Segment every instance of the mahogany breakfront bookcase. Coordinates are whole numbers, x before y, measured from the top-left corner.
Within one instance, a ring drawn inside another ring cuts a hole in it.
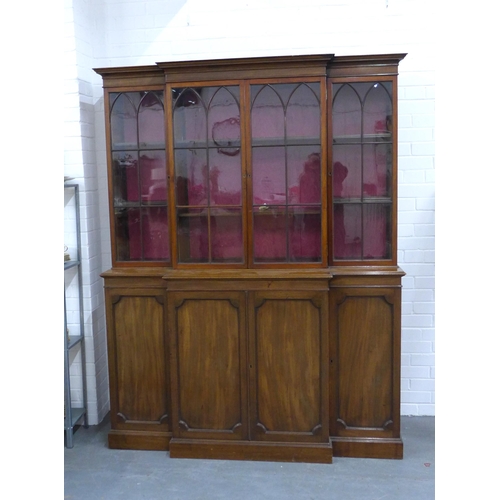
[[[112,257],[113,269],[103,273],[106,301],[111,410],[110,448],[170,450],[170,457],[331,462],[332,456],[402,458],[403,444],[400,435],[400,370],[401,280],[404,273],[396,264],[397,164],[397,71],[404,54],[343,57],[321,55],[159,63],[151,66],[95,69],[104,79]]]

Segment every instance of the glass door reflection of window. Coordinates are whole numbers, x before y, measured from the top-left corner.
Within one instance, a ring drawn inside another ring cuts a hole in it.
[[[177,256],[179,263],[244,263],[242,175],[240,117],[240,86],[207,86],[199,88],[179,88],[172,91],[173,109],[175,180],[177,231]]]
[[[253,263],[321,262],[321,139],[320,86],[318,82],[307,83],[251,84],[252,189]]]
[[[167,210],[167,187],[164,118],[163,91],[147,91],[143,92],[120,92],[110,93],[111,143],[113,185],[114,231],[116,254],[116,261],[169,261],[169,236]]]
[[[388,259],[392,257],[391,239],[392,199],[392,155],[393,147],[392,124],[392,82],[359,82],[355,83],[332,84],[333,98],[332,126],[333,134],[333,173],[332,177],[333,207],[333,240],[334,260],[365,260]]]

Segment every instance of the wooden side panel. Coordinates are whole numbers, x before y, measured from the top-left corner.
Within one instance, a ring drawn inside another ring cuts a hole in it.
[[[402,458],[402,442],[400,436],[400,341],[401,292],[399,287],[335,287],[331,293],[330,383],[331,390],[330,403],[330,431],[334,455],[343,456],[397,458]]]
[[[252,387],[251,395],[252,411],[252,438],[259,440],[288,441],[328,441],[327,420],[327,379],[324,368],[328,366],[323,354],[327,354],[326,342],[327,314],[327,292],[256,292],[251,295],[252,300],[250,309],[252,313],[250,322]]]
[[[386,302],[384,297],[352,297],[347,297],[338,307],[338,348],[340,353],[338,371],[338,395],[339,399],[337,419],[348,428],[374,428],[383,429],[392,419],[392,410],[391,406],[393,389],[392,384],[392,305]]]
[[[174,436],[204,439],[241,439],[247,437],[247,408],[245,310],[245,294],[238,292],[221,292],[215,295],[207,292],[179,293],[172,293],[171,306],[174,330],[172,338],[175,342],[174,350],[175,356],[173,378],[175,395]]]
[[[108,329],[108,340],[110,367],[111,411],[112,428],[126,430],[145,430],[158,431],[161,427],[168,431],[169,403],[169,392],[168,373],[166,365],[167,354],[166,350],[167,346],[165,335],[165,301],[164,292],[159,290],[123,289],[107,290]]]

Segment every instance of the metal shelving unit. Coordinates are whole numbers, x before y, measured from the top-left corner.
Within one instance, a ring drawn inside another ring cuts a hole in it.
[[[64,400],[65,406],[64,423],[66,447],[73,448],[73,435],[74,427],[83,420],[83,423],[86,429],[88,425],[86,374],[84,324],[82,282],[81,255],[80,209],[79,190],[79,184],[70,184],[65,181],[64,189],[74,189],[76,224],[77,246],[77,253],[76,260],[64,261],[64,273],[71,268],[77,268],[78,280],[79,322],[79,334],[67,336],[66,284],[64,284],[64,373]],[[80,346],[81,358],[81,370],[83,397],[83,406],[72,406],[71,401],[70,364],[69,359],[71,349]]]

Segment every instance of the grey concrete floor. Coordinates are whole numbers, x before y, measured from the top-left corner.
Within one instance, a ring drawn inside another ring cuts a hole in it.
[[[430,500],[434,499],[435,472],[434,417],[402,417],[402,436],[404,443],[404,460],[333,458],[332,464],[318,464],[180,459],[170,459],[167,452],[120,450],[110,450],[107,446],[107,435],[109,424],[106,420],[98,426],[77,429],[74,435],[74,448],[65,450],[64,498],[70,500],[139,500],[282,500]]]

